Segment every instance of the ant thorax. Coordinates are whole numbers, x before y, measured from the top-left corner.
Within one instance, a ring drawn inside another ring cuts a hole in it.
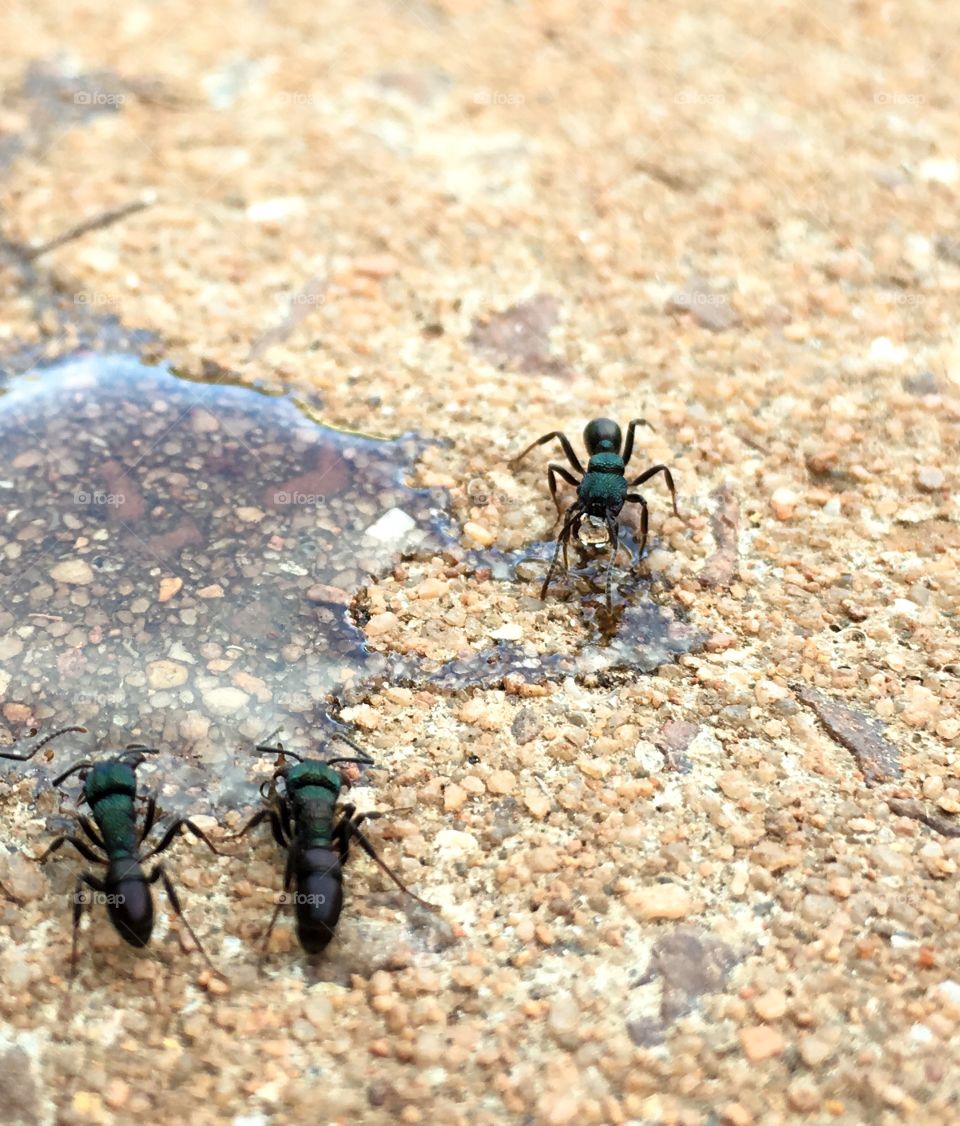
[[[593,548],[603,546],[609,543],[609,530],[605,520],[597,516],[585,515],[582,520],[577,534],[579,540],[582,545]]]

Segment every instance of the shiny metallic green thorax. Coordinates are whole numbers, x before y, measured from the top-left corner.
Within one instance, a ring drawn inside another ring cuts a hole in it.
[[[298,837],[305,847],[330,847],[335,819],[335,809],[343,784],[341,777],[335,769],[323,763],[306,761],[290,767],[285,776],[287,797],[292,806],[298,829]]]
[[[134,769],[128,764],[120,762],[97,763],[87,775],[84,785],[84,797],[101,832],[106,849],[111,856],[122,855],[135,855],[138,844],[135,803],[136,782]]]

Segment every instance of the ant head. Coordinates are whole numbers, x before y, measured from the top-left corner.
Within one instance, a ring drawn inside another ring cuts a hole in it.
[[[157,754],[159,749],[137,744],[132,744],[113,757],[94,761],[82,760],[74,764],[53,780],[52,785],[59,787],[70,775],[77,774],[84,785],[84,792],[88,801],[95,798],[102,792],[118,788],[135,792],[135,770],[144,760],[145,754]]]
[[[583,438],[588,453],[592,456],[599,453],[619,453],[622,445],[622,433],[618,424],[612,420],[604,418],[592,420],[585,428]]]

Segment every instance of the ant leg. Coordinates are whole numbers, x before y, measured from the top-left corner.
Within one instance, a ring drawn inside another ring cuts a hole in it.
[[[239,832],[223,837],[224,842],[241,838],[254,828],[269,818],[271,823],[272,834],[277,844],[282,848],[286,849],[289,845],[290,838],[284,834],[283,826],[280,817],[274,808],[265,808],[256,813]]]
[[[16,761],[27,761],[31,759],[48,743],[64,734],[73,732],[80,733],[86,733],[87,729],[79,726],[69,726],[50,733],[42,739],[29,751],[22,755],[11,752],[0,752],[0,758],[8,759]],[[37,734],[36,729],[32,729],[30,734],[31,738]]]
[[[156,883],[158,879],[162,881],[164,888],[173,910],[183,924],[211,971],[223,980],[227,980],[224,974],[215,967],[183,912],[179,899],[173,884],[164,869],[159,863],[146,881],[151,884]]]
[[[662,472],[671,494],[674,514],[678,517],[681,517],[677,507],[676,492],[672,475],[668,467],[664,465],[656,465],[646,471],[635,479],[629,482],[629,487],[634,487],[643,484],[657,474]]]
[[[107,885],[89,874],[83,873],[77,877],[74,888],[73,897],[73,918],[71,956],[71,963],[68,990],[72,990],[76,972],[76,965],[79,955],[78,951],[79,931],[83,908],[86,901],[81,892],[81,888],[85,885],[99,893],[106,893]]]
[[[606,604],[608,612],[612,609],[612,588],[613,572],[619,545],[619,526],[617,520],[611,517],[607,521],[608,532],[610,539],[610,548],[611,552],[606,579]]]
[[[554,556],[541,589],[540,600],[545,600],[552,577],[557,566],[561,550],[564,550],[564,561],[566,567],[566,544],[569,538],[571,526],[579,513],[575,506],[568,511],[566,520],[558,538]]]
[[[347,837],[354,836],[364,851],[393,882],[405,893],[424,906],[433,911],[439,910],[436,906],[427,902],[411,891],[379,856],[370,841],[359,827],[359,822],[372,816],[372,814],[365,814],[353,819],[347,816],[341,820]],[[343,809],[346,814],[347,806]]]
[[[552,431],[536,440],[507,463],[514,467],[533,449],[554,439],[558,439],[570,464],[581,476],[585,472],[570,443],[569,439],[561,431]]]
[[[108,851],[97,830],[88,817],[78,814],[77,819],[81,828],[89,839],[104,852]]]
[[[647,420],[643,418],[638,418],[630,421],[628,425],[623,455],[624,467],[628,464],[632,457],[634,442],[635,430],[638,425],[646,426],[652,430],[653,428]]]
[[[568,470],[552,462],[548,467],[548,481],[552,497],[557,510],[557,523],[563,514],[563,510],[557,496],[557,475],[565,481],[576,488],[580,484]]]
[[[262,972],[262,967],[267,955],[269,940],[280,912],[286,901],[293,879],[295,870],[294,865],[294,854],[291,849],[288,853],[284,875],[283,894],[279,897],[262,941],[258,962],[258,970]]]
[[[645,500],[642,495],[636,494],[629,494],[626,498],[627,502],[637,503],[641,505],[641,535],[639,547],[638,560],[642,560],[643,555],[647,540],[648,530],[648,507]]]
[[[156,799],[152,794],[148,799],[144,823],[140,836],[141,845],[150,832],[154,824],[156,815]]]
[[[208,846],[215,855],[223,855],[209,839],[203,831],[188,819],[178,818],[168,827],[159,844],[139,858],[143,862],[165,851],[171,844],[181,828],[185,828]]]
[[[42,854],[34,859],[39,863],[44,862],[50,854],[56,851],[66,843],[72,844],[82,856],[90,862],[100,864],[107,864],[108,861],[94,853],[87,843],[76,836],[64,835],[54,839]]]
[[[225,841],[233,840],[241,838],[273,814],[273,811],[268,809],[262,809],[255,813],[242,829],[235,833],[224,837]]]

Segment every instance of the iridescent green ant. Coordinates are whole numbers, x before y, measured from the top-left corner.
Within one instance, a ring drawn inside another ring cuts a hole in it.
[[[602,418],[591,421],[585,428],[583,438],[590,459],[585,470],[564,433],[553,431],[540,437],[509,462],[514,467],[535,447],[557,438],[569,463],[580,475],[579,481],[563,466],[551,462],[548,468],[548,482],[559,518],[564,518],[553,559],[541,589],[541,599],[545,599],[562,550],[564,569],[568,569],[567,547],[572,536],[577,541],[582,521],[586,516],[601,521],[606,525],[610,546],[610,558],[606,581],[606,605],[611,608],[612,573],[619,545],[619,514],[625,503],[638,503],[641,507],[639,556],[643,555],[648,533],[648,509],[643,495],[629,491],[662,472],[671,493],[674,514],[679,516],[673,479],[667,465],[654,465],[632,480],[626,479],[626,468],[633,454],[635,430],[638,425],[650,425],[643,419],[635,419],[629,422],[624,446],[620,425],[609,419]],[[564,511],[557,496],[558,477],[577,488],[577,500]]]
[[[162,864],[157,864],[148,876],[143,869],[144,862],[166,850],[183,827],[204,842],[214,853],[220,853],[203,832],[188,819],[178,818],[169,825],[159,843],[145,852],[140,852],[156,818],[156,799],[150,795],[142,828],[138,825],[136,768],[157,749],[133,743],[119,754],[96,762],[81,760],[55,778],[51,784],[58,787],[72,774],[80,774],[84,784],[82,800],[91,808],[92,819],[77,813],[77,821],[87,840],[67,834],[56,837],[37,859],[41,863],[65,844],[70,844],[89,862],[108,867],[102,881],[88,872],[77,876],[73,894],[73,921],[70,982],[72,988],[76,970],[79,931],[84,905],[99,896],[106,905],[109,917],[119,935],[133,947],[146,947],[153,931],[154,913],[150,885],[161,880],[170,903],[212,971],[220,976],[183,913],[176,891]],[[84,727],[69,727],[46,736],[26,754],[3,753],[1,757],[27,761],[54,738],[71,731],[86,732]],[[88,841],[104,853],[99,856]],[[86,895],[84,888],[90,889],[95,895]]]
[[[281,743],[257,745],[256,753],[280,756],[281,761],[271,777],[261,785],[261,795],[267,803],[231,840],[242,836],[268,818],[277,844],[287,852],[282,892],[262,940],[260,959],[262,965],[274,925],[284,904],[293,900],[299,942],[307,953],[321,953],[331,941],[343,907],[343,866],[348,858],[350,840],[354,838],[363,850],[401,890],[432,911],[434,907],[411,892],[381,859],[360,827],[363,822],[380,816],[378,812],[358,813],[354,805],[347,803],[337,808],[342,790],[349,784],[334,767],[338,764],[373,765],[374,760],[346,735],[336,731],[333,735],[353,748],[360,758],[305,759],[287,750]],[[283,757],[297,760],[292,764],[283,763]]]

